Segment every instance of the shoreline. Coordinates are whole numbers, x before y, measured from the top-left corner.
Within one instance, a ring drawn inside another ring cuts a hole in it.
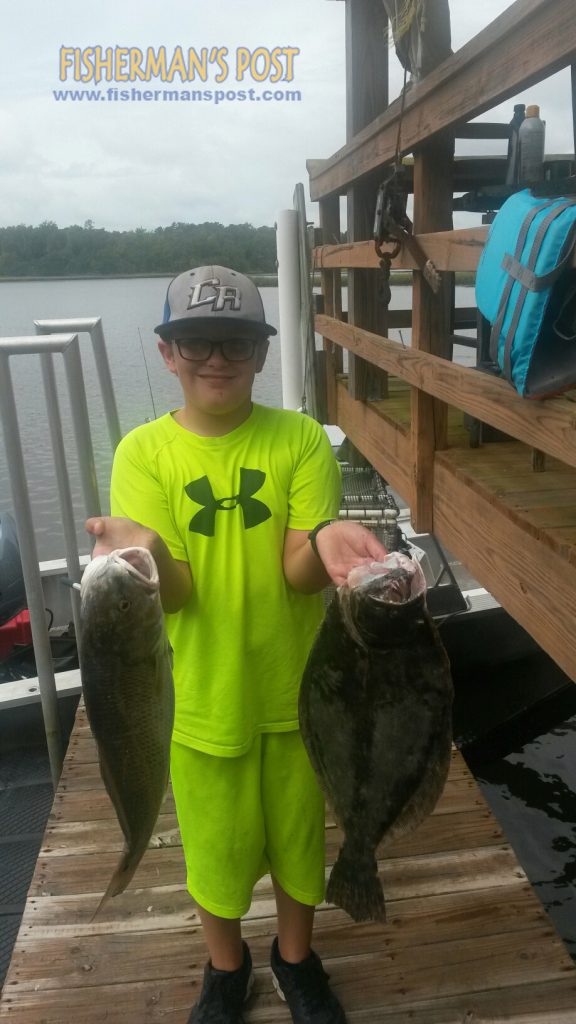
[[[170,280],[178,273],[158,272],[148,272],[144,273],[120,274],[51,275],[35,276],[12,276],[0,277],[0,285],[5,284],[32,282],[100,281],[116,280],[155,279],[163,278]],[[278,276],[274,273],[253,273],[247,272],[246,276],[250,277],[258,287],[278,287]],[[391,283],[399,285],[410,285],[412,281],[412,271],[391,271]],[[468,286],[473,287],[475,282],[475,272],[455,272],[455,283],[461,286]],[[314,286],[320,286],[320,272],[314,272]],[[342,272],[342,283],[346,284],[347,274],[345,268]]]

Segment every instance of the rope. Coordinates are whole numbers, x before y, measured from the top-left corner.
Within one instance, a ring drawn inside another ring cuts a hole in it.
[[[392,23],[392,30],[393,38],[388,42],[391,47],[400,40],[410,29],[414,21],[420,14],[424,5],[425,0],[395,0],[395,14],[389,15]],[[391,4],[386,2],[385,6],[388,8]]]

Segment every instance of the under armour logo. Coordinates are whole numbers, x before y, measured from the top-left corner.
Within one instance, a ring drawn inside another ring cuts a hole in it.
[[[242,508],[244,529],[251,529],[271,517],[271,511],[264,503],[252,497],[263,485],[267,475],[262,470],[240,468],[240,487],[237,495],[216,499],[207,475],[188,484],[184,489],[188,496],[203,508],[192,517],[188,530],[210,537],[214,536],[215,530],[216,514],[220,511],[232,511],[238,507]]]
[[[241,310],[241,291],[238,287],[221,285],[219,278],[214,277],[192,286],[187,308],[191,309],[206,305],[212,306],[214,312],[222,311],[228,302],[231,310]],[[212,290],[209,294],[205,294],[206,289]]]

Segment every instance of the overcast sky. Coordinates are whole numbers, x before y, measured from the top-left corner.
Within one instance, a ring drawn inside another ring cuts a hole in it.
[[[345,142],[344,3],[327,0],[293,0],[279,5],[266,0],[166,0],[155,5],[146,0],[100,0],[96,5],[74,0],[0,0],[3,13],[0,43],[0,226],[51,220],[62,226],[92,220],[96,226],[114,229],[151,228],[176,221],[272,224],[281,208],[291,206],[294,183],[304,181],[307,191],[306,159],[328,157]],[[175,49],[220,52],[220,61],[208,66],[206,82],[112,81],[75,81],[73,64],[60,81],[61,50],[99,46],[146,50],[164,47],[169,61]],[[540,102],[547,123],[546,152],[568,152],[572,143],[568,70],[518,98],[526,102]],[[453,47],[459,48],[509,6],[508,0],[451,0]],[[121,100],[120,91],[205,90],[247,94],[245,99],[202,100]],[[292,71],[292,81],[255,81],[265,73],[263,53],[237,81],[237,59],[248,59],[257,49],[277,50],[277,74]],[[99,100],[55,100],[54,90],[102,90]],[[391,56],[391,96],[397,95],[401,84],[401,67]],[[263,92],[299,91],[300,101],[264,97]],[[514,100],[501,109],[484,116],[509,121]],[[310,206],[309,217],[317,218],[317,207]]]

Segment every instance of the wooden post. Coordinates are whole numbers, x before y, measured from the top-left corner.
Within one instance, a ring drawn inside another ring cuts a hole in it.
[[[576,158],[576,64],[571,64],[571,79],[572,109],[573,131],[574,152]]]
[[[433,532],[433,521],[434,454],[436,449],[444,449],[447,443],[447,405],[413,387],[411,397],[412,450],[413,454],[413,492],[409,497],[414,528],[420,532]],[[414,233],[452,229],[453,169],[454,138],[452,133],[441,133],[414,153]],[[450,359],[451,353],[450,332],[450,312],[452,289],[451,275],[443,272],[440,292],[435,295],[420,272],[414,272],[412,348],[427,352]]]
[[[381,0],[346,0],[346,75],[347,83],[346,134],[347,142],[385,110],[388,104],[388,63],[387,18]],[[350,323],[383,334],[387,333],[386,312],[378,300],[378,282],[376,273],[364,270],[350,270],[348,274],[348,318]],[[360,184],[353,185],[348,191],[348,240],[355,241],[371,238],[372,234],[377,188],[382,176],[380,172]],[[349,355],[349,390],[353,398],[362,400],[384,396],[387,392],[387,375],[354,355]]]
[[[327,339],[323,340],[326,389],[326,408],[327,422],[333,424],[337,423],[336,377],[343,369],[342,349]],[[340,243],[340,209],[339,196],[333,195],[319,202],[319,218],[323,244]],[[342,319],[342,305],[341,274],[340,270],[326,270],[321,273],[322,293],[325,313],[338,319]]]

